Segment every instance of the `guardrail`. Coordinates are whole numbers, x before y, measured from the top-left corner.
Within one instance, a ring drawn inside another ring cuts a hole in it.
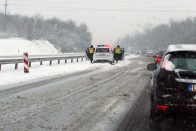
[[[57,55],[55,56],[48,56],[50,57],[44,56],[40,56],[42,57],[36,56],[31,56],[28,58],[29,62],[29,67],[31,67],[31,63],[34,62],[40,62],[40,65],[44,64],[43,63],[43,61],[49,61],[49,65],[52,65],[52,61],[57,60],[58,62],[59,65],[60,63],[61,62],[59,61],[64,60],[65,64],[66,63],[68,62],[66,61],[70,59],[71,60],[71,64],[75,58],[77,62],[78,62],[80,58],[82,62],[85,59],[87,59],[85,55],[78,55],[74,56],[76,55],[70,56],[61,56]],[[21,63],[23,63],[23,57],[21,56],[14,58],[4,57],[6,58],[0,58],[0,72],[1,70],[1,65],[10,64],[15,64],[15,69],[19,68],[18,67],[18,64]]]

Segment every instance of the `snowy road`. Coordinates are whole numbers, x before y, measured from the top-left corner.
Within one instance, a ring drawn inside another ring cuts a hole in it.
[[[134,59],[130,59],[130,64],[120,67],[116,66],[109,70],[102,70],[98,67],[89,69],[84,71],[66,75],[58,78],[53,78],[49,80],[44,80],[40,82],[32,83],[16,87],[3,90],[0,91],[0,130],[7,131],[15,129],[17,131],[27,130],[32,131],[44,130],[48,131],[52,130],[66,130],[73,131],[77,130],[84,131],[90,130],[95,131],[112,130],[116,130],[129,111],[131,107],[138,98],[148,84],[150,79],[150,73],[146,70],[146,66],[149,62],[147,59],[138,57]]]

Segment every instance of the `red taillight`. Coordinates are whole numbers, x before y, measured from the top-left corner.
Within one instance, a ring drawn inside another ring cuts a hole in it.
[[[156,106],[157,110],[165,111],[168,107],[169,106],[163,105],[158,105]]]
[[[161,57],[159,56],[157,56],[156,61],[156,63],[159,63],[161,61]]]

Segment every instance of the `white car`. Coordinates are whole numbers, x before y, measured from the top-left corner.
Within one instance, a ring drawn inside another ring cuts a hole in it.
[[[93,57],[93,63],[100,62],[107,62],[112,64],[114,62],[113,58],[113,54],[112,49],[110,46],[106,45],[97,45],[97,49],[96,47],[95,50]]]

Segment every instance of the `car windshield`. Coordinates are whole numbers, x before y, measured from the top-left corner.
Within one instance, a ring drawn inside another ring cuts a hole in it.
[[[175,65],[175,69],[179,69],[192,70],[196,70],[196,52],[182,51],[184,52],[173,52],[170,57],[170,61],[173,61],[171,62]]]
[[[96,51],[98,53],[108,53],[109,52],[109,48],[97,48]]]

